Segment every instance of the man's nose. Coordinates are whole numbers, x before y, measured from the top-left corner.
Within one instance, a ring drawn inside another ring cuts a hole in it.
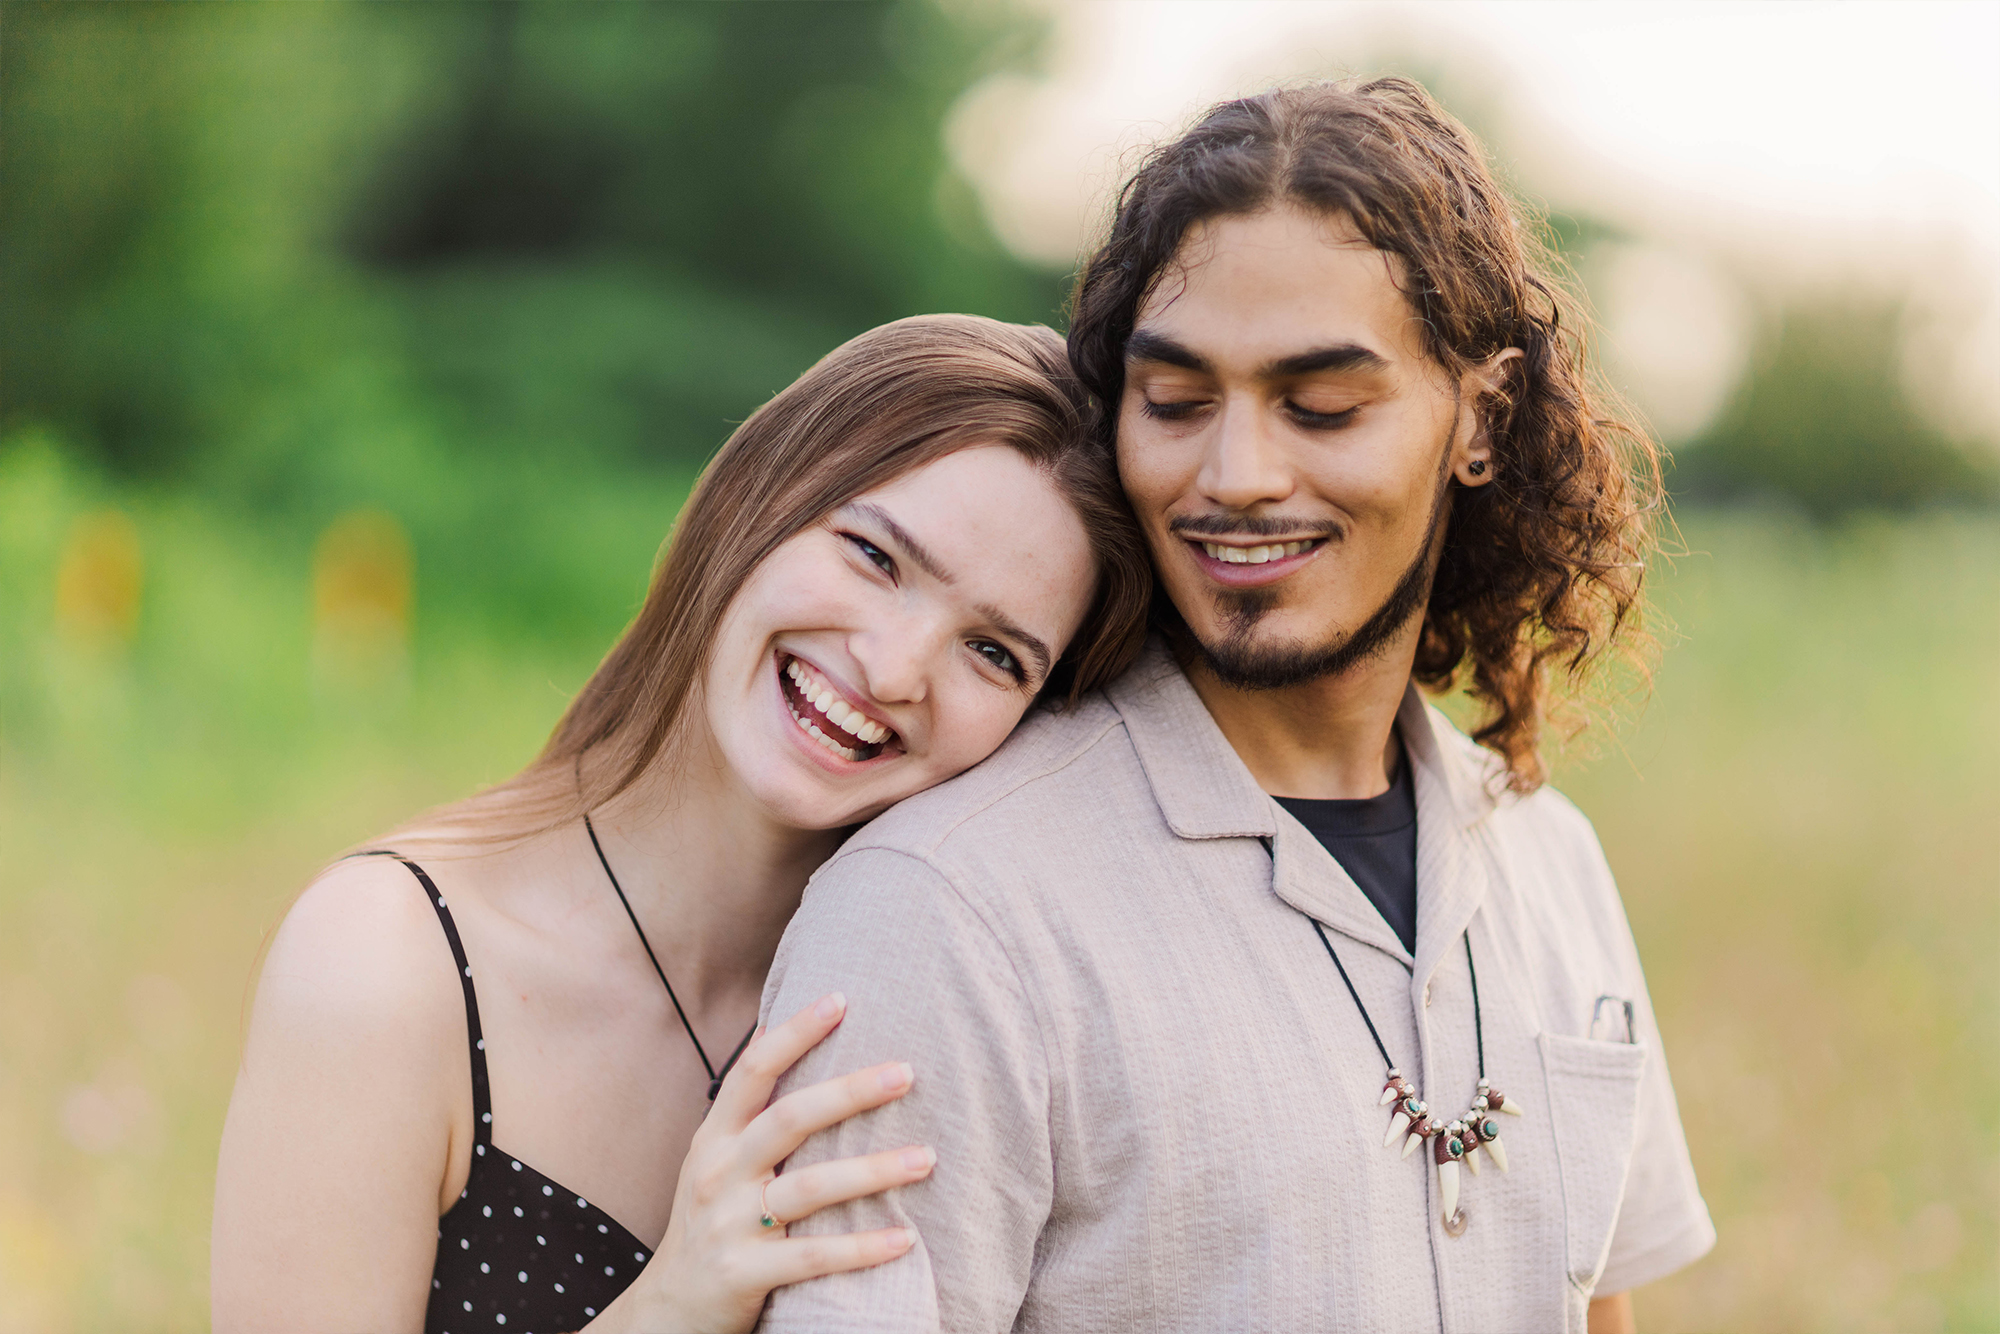
[[[1285,446],[1276,436],[1269,412],[1247,399],[1226,400],[1209,438],[1196,483],[1203,497],[1222,508],[1243,510],[1289,498],[1294,488],[1294,476]]]

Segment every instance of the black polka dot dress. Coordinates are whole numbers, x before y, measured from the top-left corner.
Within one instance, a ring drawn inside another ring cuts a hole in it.
[[[493,1144],[490,1090],[472,973],[453,920],[439,891],[422,868],[400,857],[429,895],[458,965],[466,1009],[476,1138],[469,1179],[456,1204],[439,1220],[438,1246],[425,1325],[426,1334],[464,1334],[504,1329],[511,1334],[557,1334],[582,1328],[634,1281],[652,1252],[603,1210]]]

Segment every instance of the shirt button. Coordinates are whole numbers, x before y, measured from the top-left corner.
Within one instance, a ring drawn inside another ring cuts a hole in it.
[[[1423,996],[1423,1003],[1426,1008],[1430,1007],[1432,1002],[1432,987],[1430,983],[1427,983],[1424,989]]]

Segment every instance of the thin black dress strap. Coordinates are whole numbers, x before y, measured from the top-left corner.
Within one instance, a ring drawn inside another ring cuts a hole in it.
[[[475,1124],[475,1145],[489,1145],[492,1141],[492,1120],[489,1078],[472,972],[455,923],[440,892],[425,871],[417,864],[393,851],[372,851],[357,856],[388,856],[406,866],[425,890],[441,924],[458,968],[465,1004]]]

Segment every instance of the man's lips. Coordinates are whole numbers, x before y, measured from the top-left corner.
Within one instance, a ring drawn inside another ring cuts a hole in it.
[[[1273,539],[1250,543],[1240,541],[1220,542],[1212,538],[1182,536],[1182,541],[1203,573],[1218,583],[1233,587],[1260,586],[1288,577],[1313,559],[1326,544],[1326,537]]]

